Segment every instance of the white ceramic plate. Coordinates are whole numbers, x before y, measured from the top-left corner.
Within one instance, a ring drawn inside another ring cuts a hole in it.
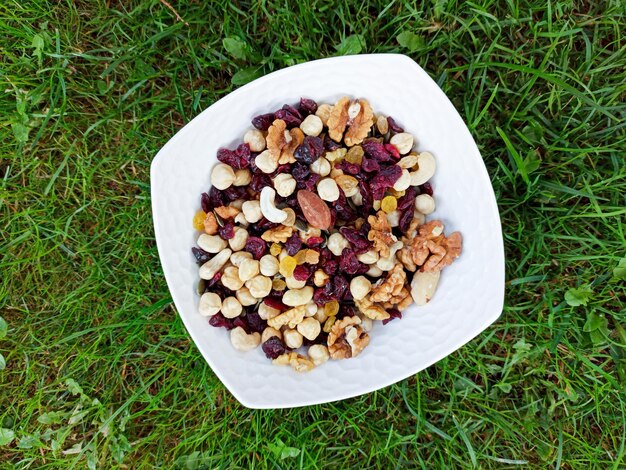
[[[364,394],[405,379],[448,355],[472,339],[498,318],[503,308],[505,274],[502,232],[494,193],[478,148],[459,114],[434,81],[411,59],[403,55],[382,54],[339,57],[313,61],[274,72],[238,89],[209,107],[182,129],[158,152],[151,165],[151,191],[156,240],[167,283],[180,316],[202,355],[222,382],[243,405],[252,408],[286,408],[329,402]],[[461,230],[464,240],[463,254],[454,264],[444,270],[434,299],[425,307],[411,306],[400,319],[373,328],[370,345],[356,358],[328,363],[305,374],[298,374],[289,367],[273,366],[259,348],[243,354],[232,348],[226,330],[211,327],[197,311],[198,297],[195,292],[199,271],[190,250],[197,236],[190,221],[200,205],[200,194],[210,188],[210,170],[216,161],[218,147],[232,147],[240,142],[253,116],[276,109],[286,103],[295,104],[302,96],[331,104],[343,95],[368,98],[375,111],[390,115],[409,132],[416,136],[418,151],[431,150],[439,165],[432,181],[438,210],[428,219],[442,218],[447,232]]]

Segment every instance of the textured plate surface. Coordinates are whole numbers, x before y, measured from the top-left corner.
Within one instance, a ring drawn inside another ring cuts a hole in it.
[[[383,54],[340,57],[309,62],[269,74],[233,92],[204,111],[183,128],[158,152],[151,165],[152,205],[157,245],[166,279],[178,312],[201,353],[224,384],[243,405],[253,408],[286,408],[334,401],[370,392],[409,377],[451,353],[472,339],[498,318],[503,307],[504,291],[504,257],[501,227],[494,193],[479,151],[465,124],[451,103],[431,78],[411,59],[402,55]],[[463,255],[444,271],[434,299],[424,307],[413,306],[406,311],[402,320],[374,326],[369,346],[355,359],[329,362],[307,374],[298,374],[288,367],[273,366],[259,348],[249,353],[234,351],[225,330],[213,328],[197,312],[198,297],[195,292],[198,270],[190,251],[197,236],[190,221],[199,206],[200,194],[210,187],[210,170],[215,163],[218,148],[239,143],[253,116],[276,109],[286,103],[297,103],[301,96],[331,103],[345,95],[368,98],[375,111],[393,116],[407,131],[415,134],[419,151],[431,150],[439,164],[433,181],[437,210],[429,219],[442,218],[447,232],[461,230],[464,240]]]

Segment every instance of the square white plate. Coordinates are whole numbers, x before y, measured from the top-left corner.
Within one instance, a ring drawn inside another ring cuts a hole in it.
[[[415,374],[461,347],[494,322],[502,311],[504,296],[504,250],[499,215],[493,190],[479,151],[465,124],[449,100],[432,79],[411,59],[402,55],[381,54],[338,57],[309,62],[274,72],[238,89],[209,107],[178,132],[158,153],[151,165],[151,191],[156,240],[167,283],[180,316],[201,353],[222,382],[243,405],[252,408],[287,408],[328,402],[360,395],[389,385]],[[464,237],[463,254],[455,263],[443,271],[439,287],[432,301],[424,307],[411,306],[399,320],[373,327],[369,346],[357,358],[330,362],[305,374],[298,374],[289,367],[273,366],[259,348],[243,354],[232,348],[226,330],[211,327],[197,311],[198,297],[195,291],[198,278],[198,269],[190,250],[197,236],[190,221],[200,206],[200,194],[210,188],[210,170],[216,161],[218,147],[232,147],[240,142],[253,116],[280,108],[285,103],[296,104],[302,96],[331,104],[343,95],[367,98],[376,112],[393,116],[399,124],[416,137],[418,150],[433,152],[439,166],[433,180],[437,210],[429,219],[442,218],[448,233],[459,229]]]

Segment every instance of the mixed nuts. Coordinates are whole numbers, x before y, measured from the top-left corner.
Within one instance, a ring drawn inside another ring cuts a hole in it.
[[[245,133],[242,144],[233,150],[220,148],[211,176],[212,188],[201,196],[201,209],[193,218],[194,227],[201,232],[192,251],[199,265],[199,314],[208,317],[210,326],[228,328],[233,348],[244,352],[259,347],[275,364],[292,366],[298,372],[308,371],[330,359],[355,358],[369,343],[373,321],[390,322],[411,304],[425,305],[435,294],[441,271],[462,253],[462,237],[458,231],[446,236],[440,220],[425,221],[436,208],[432,188],[428,182],[437,168],[433,154],[413,150],[416,140],[391,118],[374,112],[367,100],[344,97],[332,106],[302,98],[297,106],[284,105],[280,110],[252,118],[254,128]]]

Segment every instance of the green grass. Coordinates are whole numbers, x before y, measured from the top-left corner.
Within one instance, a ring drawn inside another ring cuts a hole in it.
[[[624,468],[626,439],[626,297],[624,269],[616,269],[626,255],[626,49],[624,1],[597,2],[521,0],[464,2],[439,0],[434,5],[409,2],[282,2],[170,1],[184,22],[160,1],[7,1],[0,4],[0,315],[9,326],[0,348],[6,363],[0,379],[0,468],[171,468],[177,465],[193,468],[502,468],[525,466],[544,468]],[[507,302],[500,320],[468,345],[418,375],[375,393],[337,403],[285,411],[251,411],[240,406],[219,382],[191,342],[170,300],[153,239],[149,190],[149,163],[159,148],[185,123],[236,86],[257,75],[315,58],[358,52],[405,52],[421,64],[450,97],[472,131],[484,157],[497,196],[503,224],[507,262]],[[228,53],[223,38],[240,38],[231,42]]]

